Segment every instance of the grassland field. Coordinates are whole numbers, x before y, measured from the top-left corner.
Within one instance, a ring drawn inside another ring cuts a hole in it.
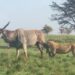
[[[44,49],[44,56],[41,60],[40,55],[40,51],[35,47],[28,48],[28,59],[26,63],[23,52],[23,50],[20,50],[20,55],[19,59],[16,59],[16,52],[15,48],[11,48],[9,49],[8,50],[7,45],[1,38],[0,43],[0,75],[75,75],[75,57],[73,56],[72,56],[71,52],[66,54],[56,54],[56,56],[54,57],[49,57],[47,53],[46,55],[46,51]],[[75,41],[75,35],[49,35],[45,38],[48,40],[49,39],[53,40],[57,40],[59,42],[63,44],[67,42],[67,43],[72,42],[74,43]]]

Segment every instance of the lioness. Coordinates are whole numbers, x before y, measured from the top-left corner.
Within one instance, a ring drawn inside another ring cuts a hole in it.
[[[75,57],[75,44],[66,44],[62,45],[59,43],[54,41],[50,41],[50,39],[47,43],[50,51],[50,55],[53,56],[55,56],[56,53],[64,54],[70,52],[70,50]]]

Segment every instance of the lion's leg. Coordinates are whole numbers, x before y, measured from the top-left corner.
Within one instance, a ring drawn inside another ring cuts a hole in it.
[[[56,49],[54,49],[53,54],[54,52],[54,57],[56,54]]]
[[[56,49],[55,48],[51,48],[51,56],[55,56],[56,54]]]

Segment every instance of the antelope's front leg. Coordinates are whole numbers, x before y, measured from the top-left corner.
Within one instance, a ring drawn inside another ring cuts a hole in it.
[[[16,56],[18,60],[19,57],[19,49],[16,49]]]
[[[27,45],[25,44],[23,44],[23,47],[25,56],[26,60],[28,58],[27,49]]]

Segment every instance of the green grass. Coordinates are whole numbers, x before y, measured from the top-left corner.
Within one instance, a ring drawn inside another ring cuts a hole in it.
[[[9,48],[4,48],[2,47],[7,45],[6,42],[5,44],[3,40],[0,40],[0,47],[1,45],[0,50],[0,75],[75,75],[75,57],[72,56],[71,52],[66,54],[58,54],[54,57],[49,57],[47,53],[46,55],[46,51],[44,49],[44,56],[41,60],[40,56],[40,52],[36,47],[28,48],[28,59],[26,63],[23,52],[23,50],[20,50],[20,55],[18,61],[16,58],[16,50],[13,48],[7,49]],[[50,35],[52,36],[48,36],[47,39],[52,39],[56,40],[60,41],[59,40],[63,43],[64,42],[69,42],[69,39],[68,39],[64,41],[64,38],[65,40],[66,36],[63,37],[55,35]],[[69,36],[67,37],[73,39],[72,43],[73,41],[74,43],[75,38],[74,38],[75,36]],[[61,39],[58,39],[59,38]]]
[[[69,42],[74,42],[75,44],[75,35],[49,35],[46,37],[48,41],[48,39],[52,40],[55,40],[62,43]]]

